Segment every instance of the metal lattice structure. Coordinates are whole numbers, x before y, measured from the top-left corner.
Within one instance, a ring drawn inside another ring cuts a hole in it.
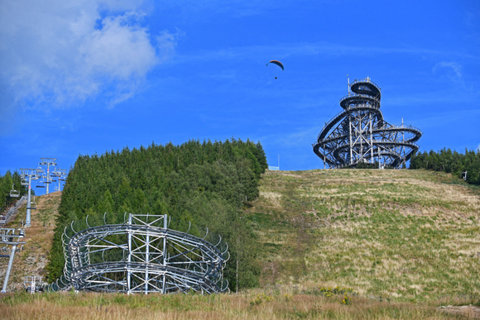
[[[384,120],[380,107],[381,93],[380,88],[367,77],[365,80],[355,81],[349,86],[351,92],[340,101],[340,105],[344,110],[325,124],[313,147],[314,153],[332,168],[357,167],[363,164],[376,165],[380,168],[384,167],[399,168],[409,160],[413,153],[417,151],[418,147],[415,143],[421,136],[421,131],[415,128],[403,126],[403,119],[401,126],[394,126]]]
[[[64,275],[45,289],[52,291],[73,289],[90,291],[136,293],[164,293],[183,292],[216,293],[228,290],[228,282],[223,279],[223,269],[229,257],[228,244],[222,243],[220,235],[217,243],[213,244],[205,240],[209,230],[202,239],[185,232],[168,229],[167,215],[129,214],[122,224],[106,224],[104,215],[105,225],[90,227],[86,218],[87,229],[76,232],[73,223],[64,232],[62,237],[65,259]]]

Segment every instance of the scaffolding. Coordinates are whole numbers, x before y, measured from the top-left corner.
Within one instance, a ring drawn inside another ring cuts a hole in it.
[[[168,215],[129,214],[121,224],[107,224],[104,217],[104,225],[91,227],[88,222],[88,216],[85,221],[87,228],[77,232],[73,223],[65,228],[62,238],[65,260],[64,274],[55,282],[46,287],[47,292],[73,289],[86,291],[136,293],[162,293],[185,292],[216,293],[228,290],[228,283],[223,277],[223,269],[229,257],[228,246],[219,239],[217,243],[213,244],[205,240],[208,233],[202,238],[168,228]]]

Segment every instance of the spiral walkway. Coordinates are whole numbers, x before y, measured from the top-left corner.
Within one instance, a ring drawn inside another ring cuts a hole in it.
[[[76,232],[72,221],[70,228],[66,228],[62,237],[65,259],[64,275],[45,289],[49,291],[70,290],[68,289],[107,292],[146,293],[157,292],[161,293],[184,292],[216,293],[228,290],[228,283],[223,278],[223,269],[229,257],[228,246],[221,243],[221,236],[215,245],[207,241],[203,238],[196,237],[185,232],[167,229],[167,215],[138,215],[130,214],[123,224],[105,224],[100,226],[90,227],[86,218],[87,229]]]
[[[383,115],[380,109],[380,103],[381,95],[380,88],[367,77],[365,80],[356,81],[350,85],[351,93],[340,100],[340,105],[344,110],[328,122],[327,122],[317,138],[317,142],[312,146],[316,155],[332,168],[356,167],[367,166],[399,168],[409,160],[413,153],[417,151],[419,147],[414,143],[421,138],[421,131],[413,127],[399,126],[392,125],[383,119]]]

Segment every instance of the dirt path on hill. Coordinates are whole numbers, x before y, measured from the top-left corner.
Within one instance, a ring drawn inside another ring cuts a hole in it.
[[[443,312],[457,316],[463,316],[468,318],[469,319],[480,319],[480,307],[472,306],[470,305],[466,305],[468,306],[443,306],[438,308],[438,310]]]

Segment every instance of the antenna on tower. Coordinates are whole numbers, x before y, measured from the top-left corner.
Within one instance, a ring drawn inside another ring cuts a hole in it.
[[[349,76],[347,73],[347,93],[350,94],[350,85]]]

